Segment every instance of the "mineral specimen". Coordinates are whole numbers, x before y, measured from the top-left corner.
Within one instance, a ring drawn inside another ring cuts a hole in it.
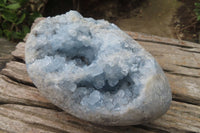
[[[95,20],[91,18],[85,18],[75,11],[71,11],[65,14],[47,18],[39,22],[32,30],[27,40],[25,53],[27,69],[30,76],[34,83],[45,97],[53,103],[67,112],[81,119],[104,125],[129,125],[138,124],[156,119],[167,111],[170,105],[171,99],[171,91],[167,80],[161,68],[152,56],[147,52],[135,41],[115,25],[103,20]]]

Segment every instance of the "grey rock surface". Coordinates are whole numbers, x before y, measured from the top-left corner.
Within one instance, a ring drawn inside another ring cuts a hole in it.
[[[39,22],[32,30],[27,40],[26,44],[25,57],[27,68],[29,75],[42,94],[53,103],[67,112],[81,119],[95,123],[105,125],[132,125],[153,120],[164,114],[169,108],[172,97],[169,85],[163,71],[154,58],[135,41],[115,25],[103,20],[95,20],[91,18],[85,18],[75,11],[70,11],[65,14],[53,17],[49,17]]]

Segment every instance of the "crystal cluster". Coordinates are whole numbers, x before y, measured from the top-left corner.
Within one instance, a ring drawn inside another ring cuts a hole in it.
[[[95,20],[91,18],[85,18],[75,11],[71,11],[65,14],[53,17],[49,17],[39,22],[32,30],[26,42],[26,63],[28,72],[33,82],[38,88],[44,96],[48,98],[51,102],[58,106],[67,112],[79,118],[96,123],[106,125],[126,125],[137,124],[155,119],[165,113],[169,107],[171,100],[171,91],[167,80],[161,68],[152,56],[147,52],[135,41],[115,25],[103,20]]]

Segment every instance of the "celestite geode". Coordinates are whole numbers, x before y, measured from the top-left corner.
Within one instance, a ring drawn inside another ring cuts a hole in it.
[[[147,52],[135,41],[115,25],[103,20],[95,20],[91,18],[85,18],[75,11],[70,11],[65,14],[47,18],[39,22],[32,30],[27,40],[25,54],[27,69],[30,76],[34,83],[45,97],[53,103],[67,112],[81,119],[104,125],[132,125],[156,119],[168,110],[172,97],[170,87],[162,69],[151,55]]]

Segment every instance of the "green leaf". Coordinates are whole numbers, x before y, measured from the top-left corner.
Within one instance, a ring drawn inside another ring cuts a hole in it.
[[[2,5],[3,7],[4,3],[2,0],[1,0],[0,1],[0,5]]]
[[[14,3],[16,4],[11,4],[5,7],[12,10],[15,10],[21,7],[22,6],[18,3]]]
[[[24,12],[23,14],[20,18],[16,24],[16,25],[21,24],[24,20],[26,16],[26,14]]]
[[[12,32],[12,38],[15,39],[23,39],[24,37],[23,33],[21,32]]]
[[[28,0],[18,0],[18,2],[22,5],[26,4],[26,3],[30,1]]]
[[[30,32],[30,28],[28,26],[24,25],[23,26],[23,31],[24,35],[25,35]]]
[[[1,0],[0,1],[0,7],[5,7],[5,3]]]
[[[10,22],[15,23],[15,22],[17,18],[17,17],[16,13],[12,12],[5,12],[2,14],[1,15],[3,18],[4,19]]]
[[[197,16],[197,21],[200,21],[200,16]]]
[[[10,40],[11,39],[12,31],[7,30],[3,30],[4,35]]]
[[[36,18],[41,17],[43,16],[41,14],[37,12],[34,12],[30,14],[29,19],[29,23],[32,24],[32,23]]]
[[[8,2],[6,1],[8,0],[3,0],[4,3]]]
[[[10,26],[9,22],[5,21],[7,22],[2,22],[2,23],[1,25],[2,29],[6,30],[4,29],[10,29],[11,24]]]

